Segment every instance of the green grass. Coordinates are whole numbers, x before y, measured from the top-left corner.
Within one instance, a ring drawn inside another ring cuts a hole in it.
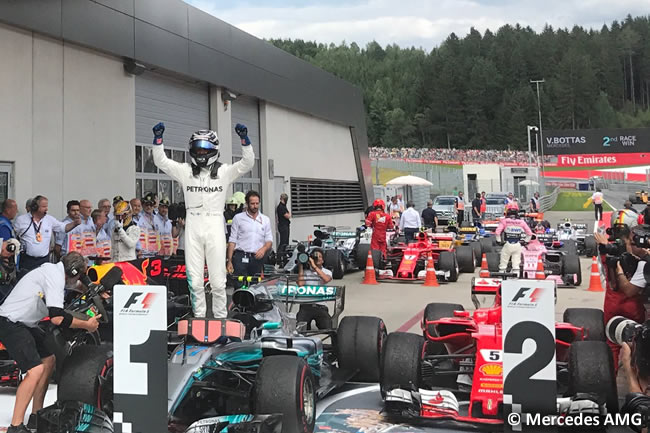
[[[584,205],[591,196],[593,194],[589,192],[559,192],[556,204],[550,211],[563,211],[567,212],[586,211],[593,212],[593,205],[591,204],[585,208]],[[603,211],[609,211],[613,210],[607,203],[603,203]]]

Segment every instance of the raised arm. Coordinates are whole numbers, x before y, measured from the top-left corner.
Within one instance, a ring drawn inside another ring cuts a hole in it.
[[[164,151],[163,142],[163,135],[165,128],[164,123],[161,122],[153,127],[154,138],[153,156],[154,163],[158,168],[178,182],[182,182],[183,175],[186,169],[186,165],[173,160],[167,157]]]
[[[227,167],[224,176],[229,182],[233,182],[235,179],[248,172],[253,168],[255,161],[255,156],[251,144],[251,142],[247,134],[247,127],[242,124],[236,124],[235,131],[241,140],[242,150],[242,159]]]

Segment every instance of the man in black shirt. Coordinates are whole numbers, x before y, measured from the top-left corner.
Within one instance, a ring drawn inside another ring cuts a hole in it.
[[[427,200],[427,207],[423,210],[421,215],[423,224],[425,227],[433,229],[435,231],[438,221],[436,211],[432,207],[433,204],[431,200]]]
[[[283,245],[287,245],[289,243],[290,223],[291,215],[286,206],[288,199],[288,194],[282,193],[280,197],[280,202],[276,209],[276,213],[277,223],[279,235],[279,241],[277,250],[280,251]]]
[[[481,195],[480,193],[476,193],[475,198],[472,202],[472,216],[475,228],[476,227],[480,227],[481,225],[481,206],[482,202],[481,199]]]

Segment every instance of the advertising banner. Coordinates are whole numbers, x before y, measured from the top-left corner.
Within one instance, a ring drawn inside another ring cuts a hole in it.
[[[650,151],[647,153],[625,153],[613,154],[599,153],[601,154],[592,153],[588,155],[576,154],[572,154],[558,155],[557,166],[564,167],[576,167],[595,166],[610,167],[628,165],[650,165]]]
[[[576,130],[544,130],[543,135],[543,146],[545,155],[613,154],[650,152],[650,128],[640,128],[636,129],[598,129]]]

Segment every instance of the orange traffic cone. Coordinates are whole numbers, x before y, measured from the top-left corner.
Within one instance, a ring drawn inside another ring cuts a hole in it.
[[[438,283],[434,265],[433,260],[431,254],[429,254],[427,262],[426,272],[425,279],[423,286],[428,287],[439,287],[439,283]]]
[[[482,258],[481,267],[479,275],[482,278],[489,278],[490,274],[486,257],[486,253],[483,253]]]
[[[540,255],[538,260],[537,269],[535,275],[535,279],[538,280],[544,280],[546,279],[546,275],[545,275],[543,262]]]
[[[605,291],[601,284],[600,273],[598,267],[597,258],[598,257],[594,256],[592,262],[591,275],[590,279],[590,283],[588,291],[596,292],[600,292]]]
[[[372,254],[370,250],[368,253],[366,268],[364,278],[361,284],[372,285],[377,285],[378,283],[376,279],[374,266],[373,263]]]

